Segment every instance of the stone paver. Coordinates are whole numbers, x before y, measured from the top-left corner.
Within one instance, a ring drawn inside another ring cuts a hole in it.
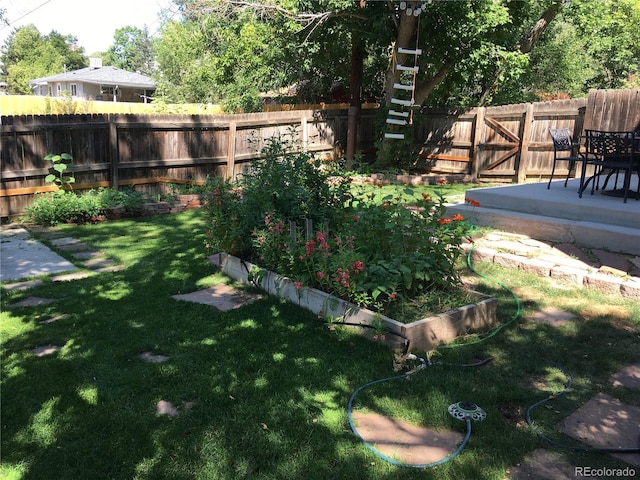
[[[170,358],[168,356],[160,354],[157,354],[151,351],[146,351],[137,356],[139,357],[138,358],[151,363],[161,363],[166,361]]]
[[[459,432],[442,429],[435,430],[414,425],[403,421],[392,419],[376,413],[368,413],[354,412],[353,417],[360,436],[382,453],[401,462],[414,465],[420,465],[435,462],[445,458],[454,451],[463,439],[464,435]]]
[[[508,471],[508,478],[511,480],[563,480],[575,478],[575,467],[564,460],[559,454],[550,452],[544,449],[536,449],[524,458],[523,462]]]
[[[13,304],[9,305],[9,308],[29,307],[34,306],[41,306],[50,304],[56,301],[56,299],[46,298],[31,296]]]
[[[172,297],[177,300],[181,300],[209,305],[213,306],[222,311],[233,309],[260,298],[260,295],[252,294],[235,289],[227,285],[219,284],[203,290],[185,294],[173,295]]]
[[[41,346],[37,347],[31,351],[35,354],[35,355],[39,357],[43,357],[49,355],[50,355],[60,350],[61,348],[60,346],[52,345],[44,345],[46,346]]]
[[[472,262],[491,262],[509,268],[518,268],[524,271],[566,283],[599,290],[605,293],[632,299],[640,299],[640,257],[594,249],[592,250],[580,248],[573,243],[562,243],[554,244],[533,239],[523,235],[515,235],[504,232],[490,232],[482,237],[475,239]],[[468,251],[471,245],[462,245]]]
[[[556,327],[558,327],[568,323],[577,317],[573,314],[554,307],[545,307],[535,312],[528,316],[528,320],[539,323],[544,323]]]
[[[634,364],[630,365],[618,372],[612,376],[611,381],[614,387],[625,387],[631,389],[640,391],[640,359]]]
[[[614,397],[600,392],[559,424],[559,428],[568,435],[595,448],[638,448],[640,428],[640,407],[633,406],[624,404]],[[636,466],[640,467],[640,453],[638,454],[612,454],[617,458]]]

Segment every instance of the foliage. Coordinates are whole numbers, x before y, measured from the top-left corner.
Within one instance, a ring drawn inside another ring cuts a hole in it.
[[[262,158],[254,162],[237,183],[231,183],[216,177],[210,179],[206,189],[211,192],[207,202],[209,213],[211,238],[209,246],[237,255],[244,255],[250,253],[252,232],[263,226],[266,213],[270,212],[284,221],[299,221],[304,218],[310,219],[317,224],[323,224],[334,220],[338,208],[346,202],[348,186],[345,181],[329,182],[330,174],[320,169],[320,162],[310,154],[298,151],[294,141],[294,132],[280,133],[267,140],[261,150]]]
[[[33,203],[26,208],[23,217],[23,221],[48,226],[54,226],[60,223],[86,223],[92,221],[102,213],[102,204],[100,198],[94,193],[79,195],[73,192],[64,190],[56,191],[37,195]]]
[[[7,72],[8,90],[10,94],[28,94],[33,93],[28,82],[33,79],[55,74],[68,70],[74,70],[88,66],[88,60],[84,53],[84,49],[77,45],[77,38],[70,35],[62,35],[57,32],[53,31],[47,35],[41,35],[37,28],[32,24],[15,29],[9,36],[0,50],[0,61]]]
[[[403,196],[386,195],[380,198],[366,190],[352,195],[346,191],[346,179],[335,180],[322,173],[306,154],[289,153],[280,136],[269,139],[263,150],[264,158],[253,163],[251,171],[236,185],[218,180],[209,203],[208,245],[215,251],[223,250],[255,261],[262,267],[292,277],[298,287],[305,285],[315,287],[362,305],[383,310],[390,302],[415,296],[426,290],[446,291],[457,287],[459,283],[454,264],[462,252],[461,243],[472,227],[461,216],[447,217],[443,196],[433,199],[429,194],[416,195],[413,189],[406,188]]]
[[[45,178],[45,182],[51,182],[56,184],[62,188],[70,188],[73,183],[75,183],[75,177],[71,176],[65,176],[65,172],[67,171],[69,166],[66,162],[72,160],[73,158],[69,153],[62,153],[60,154],[49,154],[43,158],[44,160],[52,162],[55,173],[48,174]]]
[[[53,226],[63,223],[86,223],[96,221],[110,207],[123,206],[127,212],[132,213],[141,207],[147,198],[144,192],[140,192],[133,189],[120,190],[108,189],[99,189],[80,194],[65,190],[60,190],[37,195],[33,203],[26,208],[23,217],[23,221],[41,225]]]
[[[142,29],[132,26],[128,26],[116,30],[114,34],[114,41],[102,58],[106,65],[111,65],[124,70],[132,72],[138,72],[145,75],[150,75],[153,70],[154,55],[153,48],[153,44],[146,26]]]
[[[120,206],[124,207],[126,211],[130,213],[140,209],[148,197],[144,192],[138,191],[133,188],[122,189],[118,190],[109,188],[110,189],[102,189],[98,190],[102,209],[106,209]]]

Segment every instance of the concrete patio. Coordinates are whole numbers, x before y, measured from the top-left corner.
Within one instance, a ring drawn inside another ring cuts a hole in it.
[[[589,188],[580,199],[578,195],[579,179],[571,179],[565,189],[563,185],[564,180],[553,181],[549,190],[546,182],[499,186],[475,189],[467,192],[467,198],[479,203],[479,207],[467,203],[448,206],[449,214],[459,213],[479,226],[488,226],[508,232],[524,234],[538,240],[562,243],[573,243],[577,245],[636,255],[640,255],[640,200],[636,200],[634,192],[625,204],[622,198],[603,194],[600,190],[591,195]],[[638,178],[635,174],[630,183],[635,193],[638,183]],[[620,177],[617,188],[621,188],[623,182]]]

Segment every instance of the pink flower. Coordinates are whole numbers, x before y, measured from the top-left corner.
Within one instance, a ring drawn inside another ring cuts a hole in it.
[[[296,290],[300,290],[301,289],[303,284],[302,283],[302,282],[297,281],[299,282],[294,282],[294,287]]]
[[[393,301],[394,300],[396,299],[396,294],[395,292],[391,292],[393,293],[389,294],[389,299]]]
[[[325,277],[324,273],[320,271],[317,271],[316,275],[318,279],[324,279]]]
[[[378,335],[376,334],[374,334],[372,338],[373,338],[374,341],[377,341],[378,339]]]
[[[365,265],[362,261],[358,260],[356,260],[351,266],[352,272],[353,270],[356,274],[357,273],[364,271],[365,267]]]
[[[328,328],[331,331],[335,331],[335,326],[333,325],[329,325]]]

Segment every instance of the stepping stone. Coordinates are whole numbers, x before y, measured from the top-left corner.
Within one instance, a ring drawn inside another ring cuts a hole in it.
[[[87,278],[94,274],[91,272],[81,272],[83,271],[62,275],[60,275],[52,278],[52,281],[57,282],[70,281],[82,279]]]
[[[92,259],[98,257],[105,257],[103,256],[105,255],[100,252],[94,251],[82,251],[74,253],[71,255],[76,259],[81,260],[85,260]]]
[[[40,324],[48,324],[53,323],[57,321],[65,318],[69,316],[68,314],[63,314],[38,322]]]
[[[32,280],[30,281],[20,282],[9,284],[2,285],[2,288],[8,291],[17,291],[29,289],[38,286],[43,285],[45,281],[39,280]]]
[[[508,471],[508,478],[511,480],[563,480],[570,479],[575,477],[575,467],[563,460],[561,456],[543,449],[536,449],[524,458],[523,462]]]
[[[121,271],[127,268],[126,267],[125,265],[111,265],[105,267],[94,269],[94,273],[108,273]]]
[[[77,239],[72,237],[62,237],[60,238],[56,238],[51,240],[51,244],[55,246],[67,246],[77,244],[81,241]]]
[[[166,415],[172,417],[178,416],[179,412],[172,403],[164,400],[160,400],[157,404],[156,413],[158,415]]]
[[[209,305],[213,306],[222,311],[227,311],[241,306],[261,298],[261,296],[256,294],[250,294],[246,292],[238,290],[224,284],[219,284],[212,287],[199,291],[187,294],[172,295],[175,300],[181,300]]]
[[[151,351],[146,351],[137,356],[139,357],[138,358],[151,363],[161,363],[169,359],[169,357],[164,355],[159,354],[155,354]]]
[[[77,243],[74,243],[62,245],[57,245],[56,247],[61,250],[71,252],[88,251],[92,251],[93,247],[87,244],[78,241]]]
[[[635,390],[640,390],[640,361],[637,363],[629,366],[618,372],[611,377],[611,381],[614,387],[624,387]]]
[[[353,416],[359,435],[383,454],[407,464],[417,465],[435,462],[443,459],[454,452],[465,436],[461,433],[442,429],[437,430],[418,426],[402,421],[389,418],[379,414],[354,412]]]
[[[96,257],[83,262],[82,263],[84,267],[91,268],[101,268],[110,266],[114,265],[113,260],[108,259],[105,257]]]
[[[36,356],[41,357],[49,355],[54,353],[60,350],[61,348],[60,346],[50,345],[45,345],[47,346],[42,346],[34,348],[32,351]]]
[[[625,405],[615,398],[603,393],[599,393],[559,424],[559,428],[568,435],[594,448],[637,448],[640,440],[640,407]],[[640,467],[640,454],[612,454],[613,456],[631,464]]]
[[[45,298],[32,296],[25,299],[16,303],[9,305],[9,308],[14,308],[32,306],[38,306],[47,305],[56,301],[56,299]]]
[[[540,310],[535,312],[527,317],[531,321],[538,323],[544,323],[556,327],[562,326],[577,317],[573,314],[554,307],[545,307]]]

